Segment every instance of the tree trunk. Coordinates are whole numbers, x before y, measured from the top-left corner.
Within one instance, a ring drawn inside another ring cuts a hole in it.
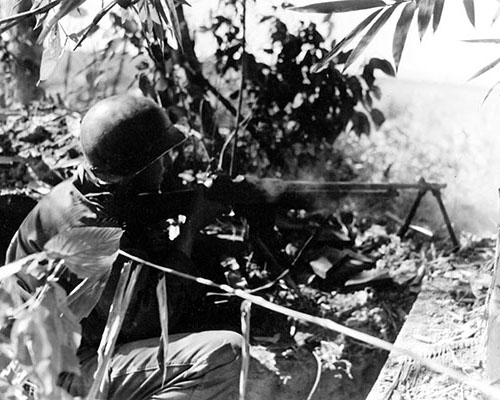
[[[40,30],[33,31],[36,22],[34,17],[19,24],[11,30],[11,39],[8,48],[14,59],[13,74],[15,78],[14,96],[14,100],[24,105],[28,105],[32,101],[40,97],[43,91],[36,86],[39,78],[39,73],[41,58],[43,47],[36,42]],[[17,7],[17,12],[21,12],[29,10],[32,4],[31,0],[21,0]]]
[[[494,268],[492,280],[490,287],[488,306],[488,318],[485,339],[485,370],[488,380],[495,384],[500,384],[500,265],[500,228],[499,226],[495,257]]]

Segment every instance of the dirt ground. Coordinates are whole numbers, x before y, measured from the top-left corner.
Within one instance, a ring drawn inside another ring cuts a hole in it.
[[[420,367],[407,358],[391,355],[387,363],[387,353],[331,334],[332,352],[341,341],[345,346],[342,356],[351,362],[350,375],[342,368],[327,369],[323,360],[322,372],[318,374],[319,360],[306,346],[297,346],[297,337],[287,344],[279,342],[274,344],[254,341],[247,398],[251,400],[266,399],[360,399],[378,400],[413,399],[483,399],[480,393],[453,380]],[[415,296],[396,298],[395,287],[374,289],[384,293],[377,300],[385,303],[386,311],[394,311],[406,299],[409,316],[393,321],[396,335],[404,324],[396,342],[399,346],[411,349],[477,379],[483,376],[482,362],[486,296],[492,272],[492,262],[494,251],[494,240],[474,240],[465,245],[459,253],[437,258],[428,263],[422,291],[414,305]],[[328,342],[328,335],[312,327],[302,326],[302,335],[321,335]],[[340,302],[342,296],[348,296],[353,305],[360,292],[332,296],[332,301]],[[317,388],[312,397],[308,397],[318,378]]]

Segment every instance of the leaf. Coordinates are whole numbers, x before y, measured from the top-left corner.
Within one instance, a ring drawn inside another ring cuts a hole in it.
[[[132,262],[127,262],[123,266],[117,286],[110,311],[97,353],[98,357],[98,364],[96,372],[94,374],[94,381],[87,396],[88,399],[92,399],[101,398],[104,380],[109,368],[116,343],[135,285],[139,274],[143,265],[139,265],[132,271]]]
[[[314,73],[318,72],[328,65],[328,64],[335,56],[340,50],[352,42],[352,40],[372,22],[382,11],[382,9],[376,11],[371,14],[366,18],[358,25],[347,35],[320,61],[312,67],[311,72]]]
[[[153,27],[155,23],[161,26],[161,18],[159,8],[161,8],[161,1],[157,0],[153,2],[154,8],[153,6],[151,10],[148,6],[148,10],[150,18],[153,23]],[[159,36],[162,37],[164,36]]]
[[[370,114],[375,125],[378,129],[385,121],[385,117],[383,113],[379,110],[374,108],[370,112]]]
[[[34,28],[33,26],[33,30],[36,30],[43,25],[47,17],[48,13],[41,13],[36,15],[36,22]],[[30,10],[33,10],[46,5],[49,3],[49,0],[37,0],[39,1],[34,1]]]
[[[492,18],[492,20],[491,25],[495,24],[495,23],[500,16],[500,7],[499,7]]]
[[[0,282],[5,279],[16,274],[31,264],[32,261],[37,258],[39,254],[33,254],[26,257],[8,264],[4,266],[0,267]]]
[[[444,1],[446,0],[435,0],[433,12],[433,31],[435,32],[437,29],[440,23],[443,10],[444,6]]]
[[[323,279],[326,279],[328,271],[333,267],[333,265],[331,261],[325,256],[322,256],[317,259],[309,262],[309,263],[315,274]]]
[[[500,85],[500,81],[498,81],[489,89],[482,102],[483,103],[487,102],[486,101],[496,88]]]
[[[470,81],[476,78],[490,70],[500,63],[500,58],[499,58],[497,59],[496,59],[492,62],[484,67],[473,75],[472,77],[467,80]]]
[[[45,293],[40,305],[24,310],[17,314],[11,333],[12,346],[15,351],[14,358],[26,368],[29,373],[28,379],[37,385],[40,394],[45,394],[44,398],[61,398],[57,396],[60,390],[57,386],[57,379],[62,371],[79,374],[79,361],[76,354],[81,339],[81,327],[67,307],[65,290],[56,283],[51,283],[49,289]]]
[[[375,70],[376,69],[382,70],[381,71],[390,76],[395,76],[395,72],[393,67],[391,63],[388,61],[383,59],[377,58],[371,58],[368,64]]]
[[[39,81],[43,81],[50,78],[56,67],[60,58],[63,53],[64,49],[62,45],[60,36],[59,31],[59,25],[55,24],[44,42],[44,49],[42,55],[40,69],[40,76]]]
[[[244,300],[241,305],[240,310],[241,330],[243,338],[243,342],[241,358],[242,358],[241,365],[240,374],[239,395],[239,399],[244,399],[247,387],[249,370],[250,364],[250,350],[251,318],[251,311],[252,303],[248,300]]]
[[[38,43],[42,43],[46,37],[52,29],[59,21],[61,19],[69,13],[75,9],[83,4],[87,0],[62,0],[60,7],[58,11],[54,17],[48,22],[46,24],[43,28],[37,41]]]
[[[289,8],[289,10],[301,12],[320,13],[340,13],[345,12],[362,10],[379,7],[384,7],[387,5],[384,1],[378,0],[338,0],[334,1],[324,2],[319,3],[311,4],[304,6],[293,7]]]
[[[76,287],[72,291],[68,296],[67,300],[68,306],[77,319],[80,320],[87,317],[93,309],[99,300],[110,275],[111,269],[108,272],[100,276],[88,278],[86,278]]]
[[[358,273],[346,281],[345,284],[346,287],[365,284],[370,283],[381,280],[385,280],[390,278],[389,272],[384,269],[375,268],[370,270],[362,271]]]
[[[420,40],[422,40],[429,25],[432,16],[433,10],[433,0],[420,0],[418,7],[418,23]]]
[[[159,279],[156,289],[157,298],[159,309],[159,314],[161,329],[161,344],[160,342],[161,351],[158,355],[162,357],[162,361],[160,364],[163,371],[162,383],[165,384],[167,378],[167,374],[168,370],[166,367],[166,362],[168,354],[169,340],[168,307],[168,301],[166,281],[165,274]]]
[[[353,125],[352,128],[357,135],[361,137],[362,134],[369,135],[370,131],[370,123],[368,118],[367,115],[361,112],[357,111],[355,111],[351,120]]]
[[[170,24],[170,20],[165,12],[162,1],[160,0],[154,0],[154,2],[153,3],[156,10],[165,23],[168,25]]]
[[[500,39],[469,39],[467,40],[462,40],[462,42],[473,43],[492,44],[500,44]]]
[[[414,14],[416,10],[416,6],[414,2],[409,2],[404,8],[397,23],[395,30],[393,41],[393,56],[395,64],[397,70],[399,66],[402,54],[409,30]]]
[[[175,37],[180,48],[183,50],[182,38],[181,34],[181,30],[179,21],[175,5],[173,0],[160,0],[160,2],[165,1],[166,3],[167,8],[169,12],[169,16],[171,24],[172,29]]]
[[[344,70],[348,68],[360,55],[366,48],[370,43],[378,32],[387,21],[396,9],[396,6],[392,6],[385,10],[380,16],[373,24],[368,31],[363,37],[351,54],[347,60],[345,64]]]
[[[48,241],[44,247],[45,252],[49,257],[61,259],[65,260],[65,265],[74,273],[83,278],[101,275],[107,272],[116,258],[118,254],[120,239],[123,233],[123,229],[117,228],[89,227],[74,227],[60,233]]]
[[[464,5],[467,15],[468,18],[472,25],[475,26],[475,13],[474,0],[463,0]]]

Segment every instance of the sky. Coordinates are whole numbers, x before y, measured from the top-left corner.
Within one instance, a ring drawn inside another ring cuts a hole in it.
[[[399,78],[403,79],[432,81],[463,84],[477,71],[500,55],[500,45],[490,44],[473,44],[462,42],[466,39],[500,37],[500,20],[492,26],[491,19],[500,5],[498,0],[476,0],[476,29],[469,23],[461,0],[446,0],[440,28],[434,35],[429,30],[421,44],[418,38],[416,18],[410,31],[399,72]],[[260,25],[258,21],[261,15],[268,13],[273,5],[280,5],[285,0],[256,0],[247,2],[249,8],[248,17],[249,27],[248,41],[257,49],[269,40],[269,32]],[[392,35],[397,18],[397,12],[369,46],[362,58],[377,57],[392,59],[391,50]],[[217,6],[220,0],[188,0],[192,7],[184,7],[190,26],[196,29],[210,21],[210,10]],[[343,13],[329,17],[334,23],[334,34],[336,38],[342,37],[361,21],[371,10],[366,11]],[[299,25],[300,21],[310,21],[317,22],[320,31],[328,28],[320,22],[326,19],[324,15],[286,11],[278,11],[279,16],[291,27]],[[88,0],[85,4],[88,14],[86,18],[68,19],[64,25],[74,27],[71,33],[86,25],[101,8],[105,0]],[[470,83],[481,86],[490,87],[500,80],[500,66]],[[200,32],[196,33],[198,41],[197,51],[201,59],[208,57],[213,53],[214,46],[210,44],[209,39]],[[16,0],[0,0],[0,15],[8,15],[9,4],[14,4]],[[97,34],[93,39],[87,39],[83,49],[103,44]],[[310,0],[287,0],[292,4],[301,6],[315,2]]]
[[[500,55],[500,45],[466,43],[461,40],[496,37],[500,37],[500,21],[491,26],[491,21],[499,4],[497,0],[476,0],[476,29],[468,21],[462,0],[446,0],[440,27],[435,34],[428,32],[420,44],[415,18],[410,32],[398,75],[402,79],[434,81],[452,83],[464,83],[477,71]],[[397,18],[397,13],[391,19],[387,25],[372,42],[363,56],[364,58],[377,57],[392,59],[391,50],[392,36]],[[343,37],[367,15],[369,12],[352,12],[333,15],[335,37]],[[185,8],[190,21],[195,21],[201,25],[209,20],[209,9],[216,5],[218,0],[190,0],[191,8]],[[319,23],[326,17],[322,15],[287,11],[282,11],[278,14],[292,26],[298,26],[300,20],[317,22],[320,30],[325,28]],[[259,14],[264,14],[271,4],[278,4],[282,1],[264,0],[256,0],[257,9],[250,10],[249,25],[258,26]],[[500,65],[497,70],[493,70],[479,79],[472,81],[473,85],[490,86],[500,79]],[[268,32],[264,29],[250,29],[249,41],[257,44],[268,39]],[[197,51],[202,58],[210,55],[211,47],[200,41]],[[296,5],[310,4],[312,1],[296,0],[290,2]]]

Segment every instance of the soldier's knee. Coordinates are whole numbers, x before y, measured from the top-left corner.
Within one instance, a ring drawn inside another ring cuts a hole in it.
[[[241,335],[235,332],[229,331],[213,331],[215,341],[211,343],[214,347],[207,360],[210,364],[215,363],[219,365],[229,364],[232,363],[239,364],[241,359],[241,352],[243,341],[243,339]]]

